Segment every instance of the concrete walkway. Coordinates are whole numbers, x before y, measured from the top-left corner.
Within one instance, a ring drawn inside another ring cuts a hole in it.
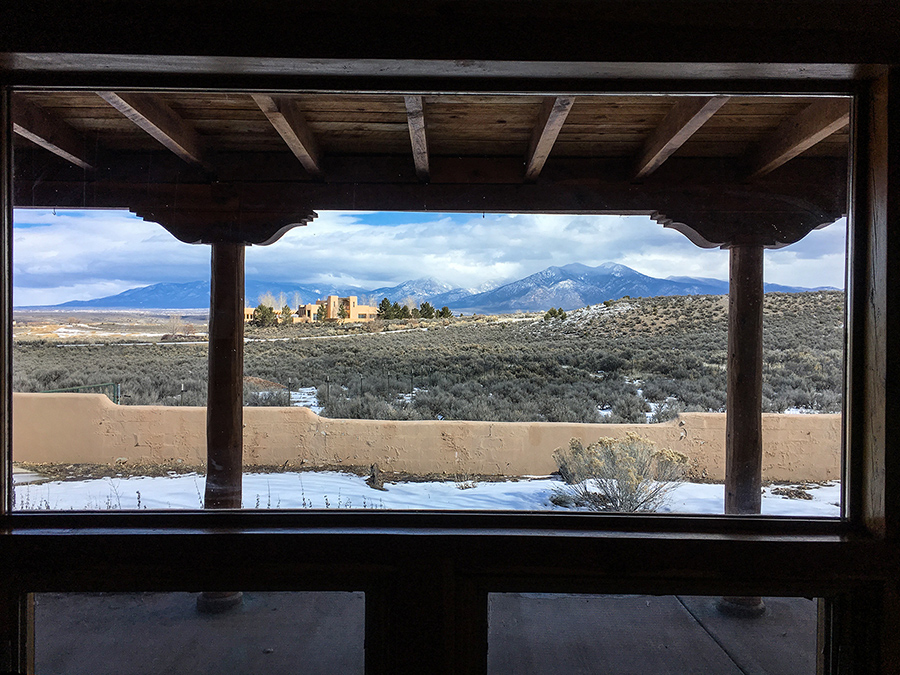
[[[364,670],[364,595],[360,593],[245,593],[242,607],[216,616],[196,613],[194,593],[103,594],[41,594],[36,597],[36,674],[41,675],[129,675],[165,673],[294,674],[361,674]],[[607,675],[802,675],[815,673],[816,605],[812,600],[767,598],[765,615],[755,619],[734,618],[718,613],[715,597],[597,596],[528,594],[497,594],[490,596],[489,675],[567,674],[600,673]]]

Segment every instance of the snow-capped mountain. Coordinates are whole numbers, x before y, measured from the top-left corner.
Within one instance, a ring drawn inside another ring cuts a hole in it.
[[[209,309],[210,284],[207,280],[181,283],[162,283],[131,289],[115,295],[80,301],[71,301],[53,306],[60,308],[168,309]],[[255,306],[263,295],[271,294],[277,299],[283,293],[288,304],[310,303],[329,294],[348,295],[357,295],[365,291],[349,287],[342,287],[307,284],[309,285],[257,280],[247,280],[245,286],[245,301],[248,305]],[[295,295],[300,302],[295,302]]]
[[[392,301],[402,302],[408,298],[412,298],[414,302],[420,303],[424,301],[429,301],[433,298],[455,292],[462,289],[455,289],[451,285],[438,281],[431,277],[426,277],[419,279],[406,281],[396,286],[378,288],[371,291],[364,291],[363,294],[375,298],[372,303],[377,304],[382,298],[386,297]]]
[[[535,311],[542,310],[552,306],[572,309],[626,296],[641,297],[647,296],[722,293],[718,288],[714,290],[708,286],[698,282],[690,283],[653,278],[620,264],[605,263],[593,268],[577,262],[559,267],[551,267],[537,273],[487,292],[473,295],[456,301],[460,310],[506,312],[518,310]]]
[[[330,294],[359,296],[361,303],[377,304],[385,296],[391,301],[420,303],[426,301],[439,308],[445,305],[458,312],[501,313],[518,311],[543,311],[550,307],[561,307],[568,310],[628,296],[645,297],[674,295],[723,294],[728,293],[728,282],[709,278],[684,277],[654,278],[617,263],[606,263],[592,267],[577,262],[558,267],[554,266],[519,280],[501,285],[490,284],[474,289],[457,288],[429,277],[406,281],[395,286],[378,288],[370,290],[347,286],[287,283],[261,280],[246,280],[246,303],[255,306],[263,294],[272,294],[277,299],[283,293],[288,304],[311,303]],[[209,304],[209,281],[183,283],[163,283],[129,290],[119,294],[93,300],[68,302],[54,307],[189,309],[207,308]],[[765,291],[794,292],[826,289],[821,287],[813,289],[772,284],[765,284]]]
[[[728,282],[716,279],[684,277],[654,278],[617,263],[604,263],[594,268],[577,262],[559,267],[551,267],[532,275],[489,291],[458,299],[451,307],[458,311],[466,311],[498,313],[520,310],[529,311],[541,311],[550,307],[561,307],[568,310],[628,296],[643,297],[682,295],[720,295],[728,292]],[[810,290],[825,290],[821,288],[812,289],[765,284],[765,291],[798,292]]]

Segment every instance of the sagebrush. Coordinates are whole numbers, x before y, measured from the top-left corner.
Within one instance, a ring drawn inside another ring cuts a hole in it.
[[[663,505],[670,491],[683,481],[689,467],[687,456],[667,448],[659,449],[655,443],[634,433],[629,433],[623,438],[601,438],[585,447],[579,439],[572,439],[568,448],[554,450],[553,457],[566,484],[564,488],[559,488],[553,500],[556,504],[582,506],[592,510],[623,512],[654,511]]]
[[[670,420],[680,412],[724,412],[726,403],[727,298],[723,296],[684,296],[609,301],[608,312],[591,316],[578,309],[568,313],[567,321],[494,321],[484,318],[399,322],[372,322],[356,328],[336,323],[290,324],[272,328],[246,327],[251,341],[245,345],[245,374],[287,387],[316,387],[325,416],[334,418],[633,423]],[[14,344],[13,390],[31,392],[110,382],[122,383],[123,404],[203,406],[206,401],[207,350],[204,344],[161,345],[99,344],[62,348],[54,341],[27,341]],[[791,407],[820,412],[841,412],[843,348],[843,292],[821,291],[795,294],[771,293],[765,296],[763,412],[781,412]],[[277,398],[247,397],[246,406],[277,402]],[[390,333],[391,326],[417,330]]]

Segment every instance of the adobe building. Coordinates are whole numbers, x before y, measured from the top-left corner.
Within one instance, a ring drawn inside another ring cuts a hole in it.
[[[357,296],[340,297],[336,295],[330,295],[325,299],[299,307],[294,322],[308,323],[319,320],[319,308],[325,306],[324,320],[328,321],[351,322],[368,322],[377,319],[377,307],[359,304]],[[344,308],[345,316],[341,317],[341,307]]]
[[[326,299],[302,305],[298,309],[291,317],[292,323],[309,323],[320,320],[319,315],[320,307],[325,307],[325,313],[324,320],[328,321],[353,322],[368,322],[376,319],[378,308],[373,306],[359,304],[357,296],[340,297],[336,295],[329,295]],[[255,307],[247,306],[244,309],[244,322],[250,322],[253,318]],[[284,323],[286,319],[282,316],[280,311],[276,311],[280,323]],[[341,306],[345,308],[346,316],[341,317]]]

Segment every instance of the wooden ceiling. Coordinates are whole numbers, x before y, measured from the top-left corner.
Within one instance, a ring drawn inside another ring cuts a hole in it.
[[[537,180],[545,162],[558,158],[612,158],[632,161],[635,177],[646,177],[670,157],[735,159],[749,172],[768,172],[794,157],[847,157],[850,99],[768,96],[703,97],[699,96],[588,95],[557,97],[497,95],[365,95],[212,93],[200,92],[131,93],[46,91],[17,93],[14,100],[14,127],[22,143],[35,142],[70,161],[90,165],[90,156],[95,152],[151,151],[166,147],[186,161],[213,166],[216,153],[293,151],[311,178],[329,180],[326,157],[352,155],[407,156],[421,181],[428,181],[431,157],[522,158],[522,181]],[[68,151],[53,140],[67,138]]]
[[[700,246],[755,244],[783,247],[846,213],[850,104],[849,97],[661,95],[473,95],[255,93],[123,91],[21,91],[13,97],[13,128],[17,136],[15,204],[24,207],[126,208],[163,226],[185,242],[271,243],[289,228],[310,221],[316,209],[359,210],[646,214],[685,233]]]

